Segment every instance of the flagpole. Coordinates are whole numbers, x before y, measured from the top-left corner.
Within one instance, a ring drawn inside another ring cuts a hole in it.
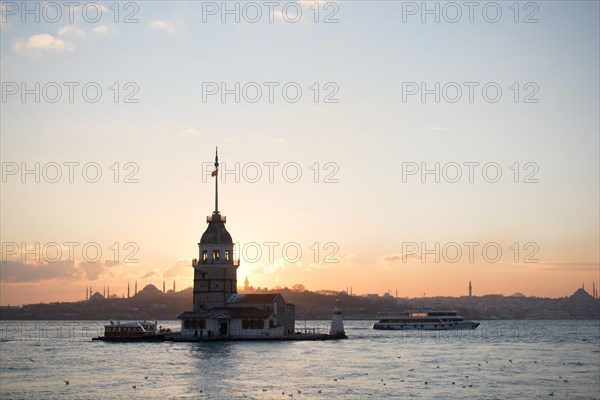
[[[214,164],[216,173],[215,178],[216,178],[215,183],[215,213],[218,214],[218,178],[218,164],[219,166],[218,159],[218,147],[216,147],[215,162]]]

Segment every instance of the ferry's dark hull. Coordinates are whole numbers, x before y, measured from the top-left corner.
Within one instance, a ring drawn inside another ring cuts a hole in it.
[[[91,340],[97,340],[111,342],[146,342],[165,341],[165,334],[155,334],[157,335],[123,336],[114,336],[108,337],[104,336],[93,338]]]

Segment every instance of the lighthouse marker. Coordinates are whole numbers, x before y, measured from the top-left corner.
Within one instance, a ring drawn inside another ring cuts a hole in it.
[[[348,337],[345,335],[342,316],[342,313],[339,299],[336,299],[336,305],[334,308],[331,325],[330,331],[329,335],[342,338]]]

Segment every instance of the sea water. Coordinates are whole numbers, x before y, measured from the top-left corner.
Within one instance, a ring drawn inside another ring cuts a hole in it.
[[[371,329],[373,321],[344,321],[348,340],[318,341],[229,342],[177,343],[114,343],[91,341],[91,337],[101,335],[106,321],[0,321],[0,399],[47,399],[60,398],[77,399],[182,398],[215,399],[378,399],[391,398],[450,399],[529,399],[550,397],[564,399],[600,399],[600,320],[520,320],[516,321],[485,321],[474,331],[380,331]],[[327,327],[328,321],[310,321],[297,323],[299,328]],[[168,321],[161,326],[177,329],[179,321]]]

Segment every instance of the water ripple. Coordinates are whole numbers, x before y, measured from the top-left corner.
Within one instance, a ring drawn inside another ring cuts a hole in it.
[[[72,328],[84,329],[86,322],[52,322],[70,335],[44,337],[33,329],[15,332],[15,325],[0,325],[0,397],[15,399],[48,398],[86,399],[99,398],[127,399],[131,398],[282,399],[311,399],[379,399],[383,398],[448,399],[479,398],[490,399],[547,397],[552,392],[555,398],[576,399],[599,399],[600,360],[597,355],[600,344],[600,321],[508,321],[484,321],[476,331],[458,332],[399,332],[370,330],[370,321],[346,321],[346,329],[349,339],[342,341],[310,342],[116,343],[91,342],[86,334],[79,333]],[[176,328],[177,320],[164,324]],[[89,323],[98,327],[103,321]]]

